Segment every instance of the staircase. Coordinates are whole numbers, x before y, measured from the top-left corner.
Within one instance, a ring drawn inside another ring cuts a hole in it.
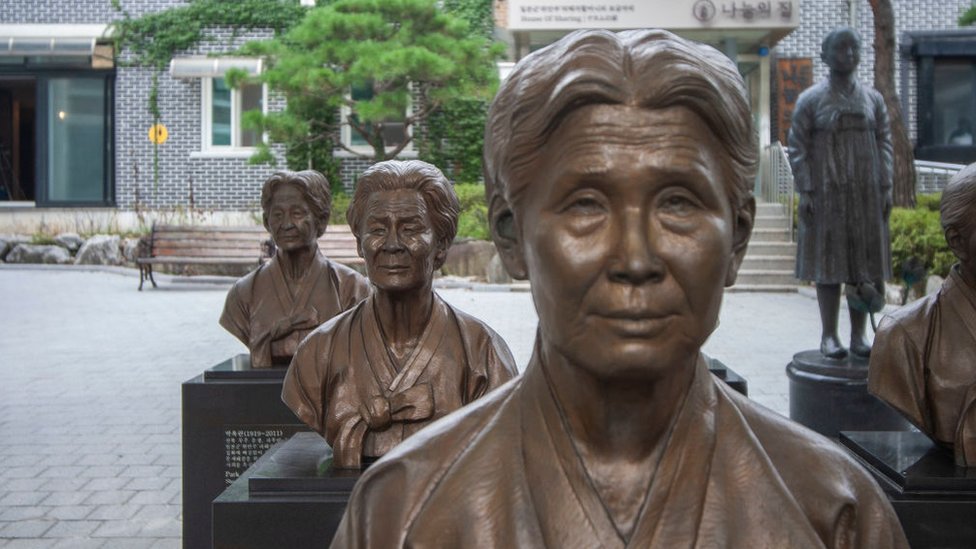
[[[777,203],[757,203],[757,216],[751,239],[735,285],[726,290],[732,292],[797,292],[798,283],[795,274],[796,244],[791,241],[789,219],[784,205]]]

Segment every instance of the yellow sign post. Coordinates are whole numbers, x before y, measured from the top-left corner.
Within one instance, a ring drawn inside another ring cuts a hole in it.
[[[150,127],[148,134],[150,141],[156,144],[163,144],[168,138],[168,131],[166,127],[162,124],[155,124]]]

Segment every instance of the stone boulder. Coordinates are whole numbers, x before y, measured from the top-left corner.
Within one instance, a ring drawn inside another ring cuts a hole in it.
[[[38,264],[58,264],[71,263],[72,259],[68,250],[60,246],[53,245],[18,244],[7,255],[5,259],[7,263]]]
[[[77,233],[61,233],[55,237],[55,243],[67,249],[73,253],[77,252],[84,243],[84,239],[80,237]]]
[[[903,304],[905,288],[900,284],[889,283],[885,282],[886,299],[886,303],[894,305],[899,305]]]
[[[0,259],[4,259],[10,251],[19,244],[31,244],[32,240],[30,236],[24,235],[9,234],[7,235],[0,235]]]
[[[82,265],[118,265],[122,264],[122,256],[120,252],[120,237],[116,235],[94,235],[87,240],[81,247],[76,256],[75,260],[75,264]]]
[[[492,242],[476,240],[455,242],[448,252],[447,258],[441,270],[444,275],[466,277],[476,277],[484,280],[487,276],[487,266],[492,257],[496,252],[495,247]]]
[[[139,256],[140,237],[129,237],[121,240],[120,247],[123,259],[125,262],[134,264]]]
[[[514,281],[503,266],[500,256],[496,253],[489,262],[487,268],[487,282],[494,284],[509,284]]]

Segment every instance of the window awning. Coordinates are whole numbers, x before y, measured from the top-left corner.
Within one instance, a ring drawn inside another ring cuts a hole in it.
[[[191,78],[222,77],[231,69],[241,69],[251,76],[256,76],[260,74],[262,69],[262,60],[258,58],[232,57],[179,57],[171,60],[170,67],[170,74],[175,78]]]
[[[107,25],[42,24],[0,24],[0,56],[77,56],[86,57],[94,54],[97,41],[106,35]]]

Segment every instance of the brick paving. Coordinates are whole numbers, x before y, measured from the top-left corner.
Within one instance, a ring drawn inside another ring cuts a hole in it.
[[[180,547],[181,516],[180,384],[214,364],[244,349],[217,325],[227,286],[163,282],[160,289],[137,292],[133,271],[91,271],[0,266],[0,413],[0,548],[171,548]],[[788,412],[785,366],[794,352],[815,346],[819,329],[816,302],[805,294],[727,294],[719,327],[705,349],[748,379],[752,398],[783,414]],[[536,318],[529,293],[488,291],[482,286],[438,290],[448,301],[488,322],[506,339],[521,366],[528,360],[534,339]]]

